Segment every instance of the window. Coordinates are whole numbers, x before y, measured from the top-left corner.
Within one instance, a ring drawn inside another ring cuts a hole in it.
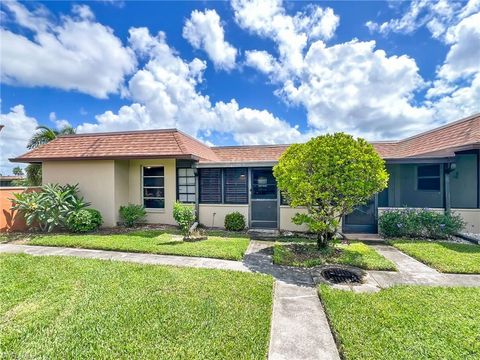
[[[246,168],[225,168],[224,171],[224,202],[230,204],[248,204],[248,172]]]
[[[193,168],[177,168],[177,192],[179,201],[185,203],[195,203],[195,196],[196,192],[195,185],[196,182],[194,170]]]
[[[273,175],[272,170],[268,169],[263,170],[256,170],[252,171],[252,199],[277,199],[277,188],[276,181]]]
[[[164,167],[157,167],[147,166],[143,168],[143,203],[145,208],[150,209],[164,209],[165,205],[165,201],[164,176]]]
[[[440,191],[440,183],[441,185],[440,176],[440,167],[439,163],[434,165],[419,165],[417,168],[417,190],[428,191]]]
[[[200,169],[199,174],[200,196],[200,203],[222,203],[222,169],[218,168],[213,168],[209,169]]]

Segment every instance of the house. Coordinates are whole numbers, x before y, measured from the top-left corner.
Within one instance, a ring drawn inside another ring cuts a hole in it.
[[[9,187],[16,186],[15,182],[21,181],[25,179],[26,178],[22,175],[12,175],[4,176],[0,175],[0,187]]]
[[[143,204],[147,210],[149,223],[175,224],[171,211],[176,200],[197,206],[199,221],[207,226],[223,227],[225,214],[236,211],[244,214],[250,228],[277,228],[285,230],[304,230],[291,222],[292,215],[304,209],[294,209],[283,203],[272,174],[272,168],[288,145],[273,145],[210,147],[176,129],[69,135],[62,136],[43,146],[11,160],[15,162],[42,163],[44,183],[78,184],[84,197],[102,212],[107,227],[117,224],[119,207],[128,203]],[[379,194],[368,204],[359,208],[345,217],[342,225],[345,232],[376,232],[378,214],[386,209],[404,206],[422,208],[426,207],[442,211],[451,209],[461,214],[467,223],[466,231],[480,232],[480,115],[478,114],[402,140],[371,143],[385,160],[390,177],[388,188]]]

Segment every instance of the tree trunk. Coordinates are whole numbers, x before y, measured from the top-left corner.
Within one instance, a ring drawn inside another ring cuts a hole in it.
[[[321,233],[317,234],[317,246],[319,250],[324,249],[328,246],[328,238],[327,233]]]

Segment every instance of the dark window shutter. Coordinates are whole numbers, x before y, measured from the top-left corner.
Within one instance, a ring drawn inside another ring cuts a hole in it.
[[[247,177],[248,173],[246,168],[225,168],[224,171],[224,199],[225,203],[234,204],[248,204],[248,184]]]
[[[200,203],[222,203],[222,177],[220,168],[213,168],[211,169],[200,169],[199,173]]]

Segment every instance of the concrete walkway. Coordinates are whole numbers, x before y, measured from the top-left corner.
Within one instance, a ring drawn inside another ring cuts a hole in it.
[[[300,268],[272,265],[272,247],[274,243],[270,242],[252,240],[245,256],[244,263],[251,271],[269,274],[276,278],[274,296],[269,355],[270,360],[310,359],[339,360],[340,357],[323,308],[318,296],[316,288],[309,270]]]
[[[377,252],[396,264],[398,272],[374,271],[368,271],[368,275],[377,283],[379,287],[384,288],[395,285],[419,285],[442,286],[455,286],[480,287],[480,275],[456,274],[449,274],[441,273],[393,247],[388,245],[371,245]]]
[[[75,257],[122,261],[147,264],[202,268],[230,270],[247,272],[251,271],[242,263],[243,262],[208,258],[165,255],[113,251],[86,249],[70,248],[62,247],[36,246],[9,244],[0,244],[0,253],[19,253],[37,256],[70,256]]]
[[[262,241],[251,241],[243,262],[204,258],[109,251],[56,247],[19,245],[13,244],[0,244],[0,253],[20,253],[38,256],[68,256],[132,262],[144,264],[151,264],[229,270],[270,274],[276,279],[275,285],[269,354],[269,360],[292,359],[306,359],[339,360],[340,357],[323,308],[319,300],[310,271],[305,269],[272,265],[272,249],[273,243]]]

